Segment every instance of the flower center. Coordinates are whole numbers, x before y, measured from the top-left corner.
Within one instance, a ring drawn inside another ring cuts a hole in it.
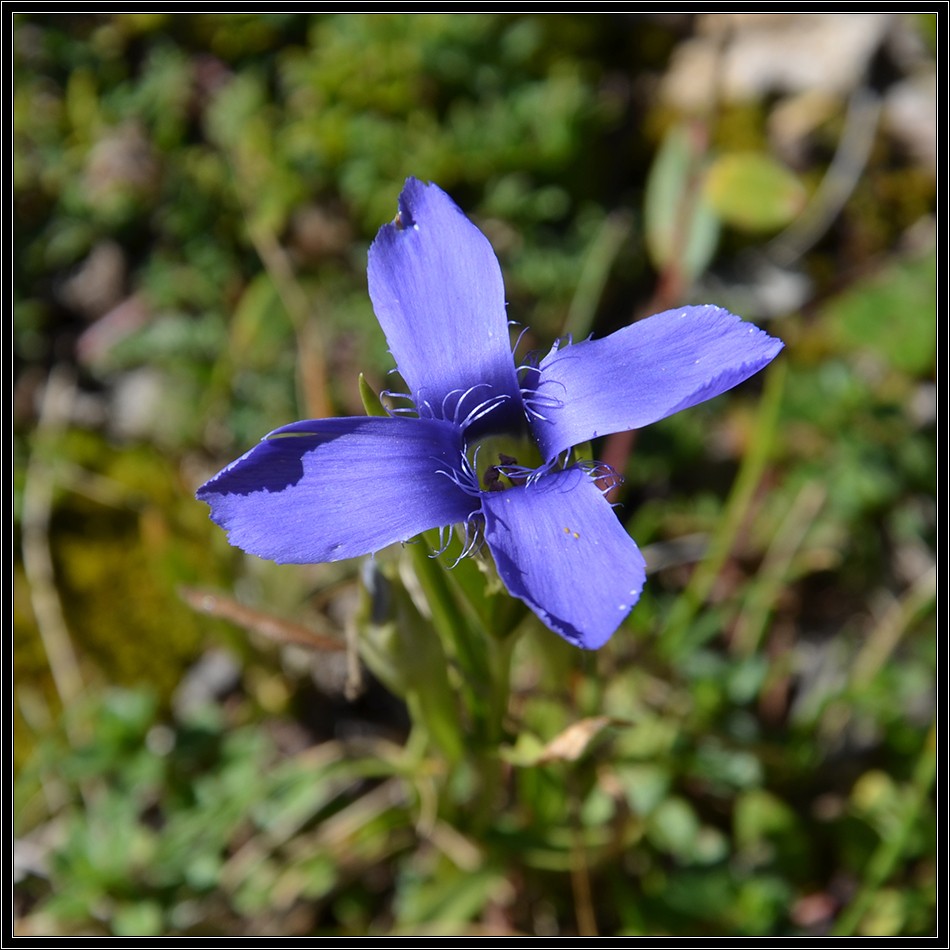
[[[488,436],[469,445],[467,454],[473,470],[479,474],[479,488],[483,491],[499,491],[525,484],[528,474],[543,463],[539,452],[533,440],[509,436]]]
[[[499,464],[488,466],[481,478],[481,485],[484,490],[491,491],[501,491],[508,487],[524,484],[527,478],[516,458],[499,452]]]

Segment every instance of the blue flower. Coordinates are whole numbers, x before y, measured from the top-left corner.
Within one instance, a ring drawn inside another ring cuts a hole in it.
[[[605,643],[637,602],[645,580],[644,559],[601,491],[603,468],[571,462],[571,447],[611,433],[642,427],[732,388],[769,364],[784,344],[736,316],[713,306],[682,307],[638,321],[605,338],[555,346],[536,364],[517,368],[512,354],[501,270],[489,242],[442,190],[410,178],[401,195],[396,220],[382,227],[369,252],[369,290],[376,313],[409,394],[411,406],[384,416],[301,421],[279,428],[201,487],[196,496],[210,505],[212,519],[229,533],[230,543],[250,553],[282,563],[324,562],[368,554],[431,529],[464,524],[469,538],[485,541],[507,590],[527,604],[549,628],[580,648],[596,649]],[[527,437],[539,458],[528,464],[504,454],[480,474],[479,448],[502,436]]]

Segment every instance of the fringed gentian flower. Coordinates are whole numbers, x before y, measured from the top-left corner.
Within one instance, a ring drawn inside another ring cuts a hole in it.
[[[603,339],[555,345],[541,360],[518,368],[512,355],[502,276],[490,243],[440,188],[409,178],[400,197],[396,220],[382,227],[368,254],[369,293],[407,390],[405,407],[391,410],[389,416],[306,420],[279,428],[201,487],[196,495],[211,506],[213,520],[228,531],[231,545],[279,563],[325,562],[368,554],[431,529],[465,525],[466,549],[485,543],[509,592],[526,603],[549,628],[577,646],[594,650],[605,643],[638,601],[645,578],[645,561],[603,494],[605,467],[573,461],[572,448],[598,437],[643,426],[718,395],[760,371],[784,345],[739,317],[713,306],[682,307],[636,322]],[[511,437],[527,440],[534,457],[509,455]]]

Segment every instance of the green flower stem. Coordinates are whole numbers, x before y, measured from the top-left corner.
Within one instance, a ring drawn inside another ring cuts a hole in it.
[[[415,576],[421,587],[431,612],[432,623],[443,642],[445,650],[457,664],[463,676],[462,691],[470,707],[480,705],[474,685],[486,682],[488,677],[487,661],[484,655],[484,648],[480,648],[470,618],[464,615],[462,605],[453,593],[448,572],[438,559],[430,556],[430,546],[425,543],[407,545],[407,551]]]
[[[437,632],[447,655],[455,667],[459,701],[455,707],[463,720],[455,725],[463,743],[462,757],[471,771],[472,782],[467,822],[472,833],[482,838],[495,820],[504,786],[504,763],[500,756],[509,701],[511,661],[515,639],[510,611],[499,610],[498,600],[507,603],[511,599],[486,591],[486,577],[474,561],[468,560],[457,565],[458,575],[430,556],[428,545],[418,544],[409,547],[408,554],[415,578],[427,599],[433,627]],[[424,707],[417,703],[409,707],[414,720],[425,713]],[[421,720],[415,727],[429,730],[431,725]]]
[[[413,571],[426,597],[434,626],[443,642],[444,649],[458,668],[462,701],[470,716],[477,743],[496,749],[502,737],[504,716],[507,710],[511,653],[514,639],[506,622],[497,628],[492,622],[498,612],[494,603],[484,604],[485,600],[496,601],[500,598],[486,593],[484,582],[477,590],[470,584],[465,584],[435,558],[431,557],[427,545],[417,544],[408,548]],[[470,601],[477,595],[484,602],[476,606]],[[470,567],[468,562],[458,565],[459,571]]]
[[[489,674],[483,685],[484,697],[479,726],[480,737],[473,752],[478,779],[478,797],[474,810],[472,829],[476,836],[483,839],[494,822],[503,801],[504,777],[505,764],[500,753],[505,741],[505,725],[509,707],[512,653],[517,637],[513,633],[503,638],[483,633]]]

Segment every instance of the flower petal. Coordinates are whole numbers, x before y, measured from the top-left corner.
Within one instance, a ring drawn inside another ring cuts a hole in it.
[[[369,290],[374,309],[401,374],[411,390],[421,415],[461,419],[476,406],[496,396],[507,396],[506,405],[493,415],[513,425],[522,415],[520,389],[512,356],[500,267],[489,242],[441,188],[409,178],[400,196],[396,221],[382,227],[369,251],[368,270]],[[459,396],[476,386],[460,407]]]
[[[712,306],[692,306],[661,313],[637,322],[602,339],[584,341],[552,350],[540,363],[540,381],[533,396],[527,400],[544,418],[533,421],[533,430],[548,461],[570,447],[613,432],[639,428],[727,391],[765,367],[783,347],[783,343],[726,310]]]
[[[370,553],[431,528],[465,520],[478,504],[439,470],[456,470],[462,452],[458,430],[449,424],[432,420],[358,417],[297,422],[277,430],[202,486],[196,496],[211,505],[211,519],[228,531],[230,543],[250,553],[282,563],[304,563],[330,561]]]
[[[634,541],[629,537],[592,478],[576,467],[537,478],[526,485],[483,495],[486,538],[500,576],[510,592],[527,603],[550,628],[578,647],[595,650],[606,642],[637,602],[645,579],[645,562]]]

